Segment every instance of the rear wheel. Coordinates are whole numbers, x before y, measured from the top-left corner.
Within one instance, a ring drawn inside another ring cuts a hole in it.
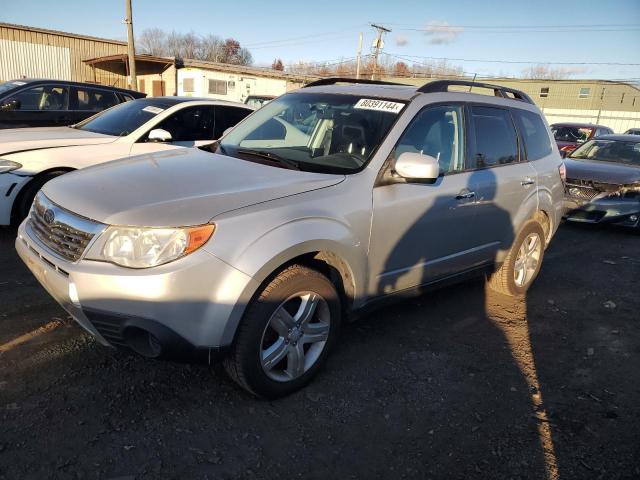
[[[301,388],[315,376],[322,366],[337,337],[341,318],[340,300],[334,285],[324,276],[316,271],[300,265],[294,265],[282,271],[266,285],[258,297],[248,306],[240,325],[236,339],[224,363],[226,372],[243,388],[260,397],[275,398],[287,395]]]
[[[534,220],[530,220],[522,228],[512,245],[503,263],[488,279],[488,286],[494,291],[513,296],[524,295],[537,276],[541,267],[545,248],[545,232],[540,223]]]

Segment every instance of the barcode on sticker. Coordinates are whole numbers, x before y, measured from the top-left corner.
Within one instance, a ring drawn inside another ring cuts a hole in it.
[[[363,109],[381,111],[398,114],[405,105],[404,103],[393,102],[384,100],[370,99],[360,99],[354,106],[355,109]]]
[[[158,107],[152,106],[147,106],[142,109],[142,110],[150,113],[157,114],[158,114],[164,111],[164,109]]]

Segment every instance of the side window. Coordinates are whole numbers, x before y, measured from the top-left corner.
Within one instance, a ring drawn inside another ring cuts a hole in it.
[[[194,78],[184,78],[183,81],[183,91],[186,93],[190,93],[194,92]]]
[[[227,95],[227,81],[222,80],[209,79],[208,84],[208,93],[210,94]]]
[[[37,110],[47,111],[66,110],[68,105],[68,87],[64,86],[59,86],[47,85],[24,90],[11,97],[7,102],[16,101],[14,110],[28,110],[32,111]]]
[[[512,112],[518,124],[521,135],[524,141],[528,160],[537,160],[551,154],[552,150],[551,142],[545,125],[540,116],[532,112],[519,109],[513,109]]]
[[[101,111],[111,107],[119,103],[118,99],[115,93],[106,91],[81,88],[74,88],[72,91],[72,96],[71,107],[73,110],[90,111]]]
[[[472,121],[475,137],[474,162],[473,168],[482,168],[518,162],[518,145],[516,133],[509,111],[500,108],[480,106],[471,106]]]
[[[225,130],[234,126],[242,120],[252,112],[251,110],[241,108],[231,107],[215,106],[215,125],[213,138],[217,139],[221,137]]]
[[[424,109],[415,117],[398,142],[394,150],[393,154],[396,159],[404,152],[413,152],[431,156],[438,160],[441,172],[447,173],[465,170],[464,157],[464,143],[462,106],[437,106]]]
[[[168,131],[172,136],[172,142],[186,141],[211,140],[217,138],[213,136],[214,129],[214,107],[210,106],[197,106],[183,109],[175,113],[164,120],[154,128],[159,128]]]

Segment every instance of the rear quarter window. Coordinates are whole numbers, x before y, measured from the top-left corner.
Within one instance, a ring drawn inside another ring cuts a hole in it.
[[[524,141],[527,157],[531,161],[540,159],[552,153],[552,145],[545,125],[540,116],[532,112],[515,108],[512,112],[518,125],[522,137]]]
[[[475,137],[475,149],[472,164],[472,168],[483,168],[490,167],[518,162],[519,158],[518,150],[518,143],[515,129],[509,110],[475,105],[471,107],[472,121]]]

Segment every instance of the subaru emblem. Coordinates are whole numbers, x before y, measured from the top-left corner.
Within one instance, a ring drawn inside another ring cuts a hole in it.
[[[54,222],[55,218],[55,214],[53,210],[51,209],[46,209],[43,216],[45,222],[48,224],[52,224]]]

